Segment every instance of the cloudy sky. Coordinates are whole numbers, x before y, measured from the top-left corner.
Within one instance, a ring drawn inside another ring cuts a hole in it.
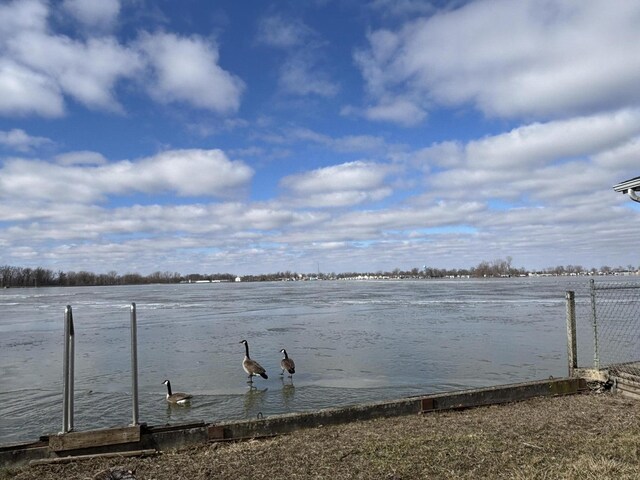
[[[262,273],[288,270],[303,272],[377,271],[427,266],[461,268],[510,256],[515,266],[533,269],[572,264],[587,267],[640,265],[640,205],[613,191],[612,185],[640,174],[640,3],[636,0],[486,0],[482,1],[352,0],[281,1],[7,0],[0,3],[0,265],[99,272]]]

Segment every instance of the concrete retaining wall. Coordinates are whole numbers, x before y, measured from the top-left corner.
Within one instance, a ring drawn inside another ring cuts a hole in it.
[[[312,412],[269,416],[262,419],[232,421],[209,424],[202,422],[178,425],[152,427],[143,424],[138,427],[126,427],[68,434],[44,437],[40,441],[0,447],[0,466],[6,467],[23,465],[35,461],[39,463],[47,459],[60,459],[66,457],[88,456],[119,452],[123,454],[138,452],[161,451],[205,442],[236,440],[289,433],[299,429],[345,423],[360,420],[424,413],[441,410],[467,408],[525,400],[534,397],[574,394],[586,388],[586,380],[578,378],[562,378],[430,395],[337,408],[324,409]]]

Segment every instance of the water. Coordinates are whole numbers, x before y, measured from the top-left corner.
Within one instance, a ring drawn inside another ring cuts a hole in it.
[[[466,388],[496,385],[566,375],[566,333],[564,292],[572,287],[563,279],[531,279],[395,281],[325,281],[269,283],[235,283],[109,287],[10,289],[0,290],[0,443],[34,440],[41,435],[62,430],[62,375],[64,307],[72,305],[75,329],[75,430],[128,425],[132,418],[130,362],[130,303],[137,304],[140,421],[153,425],[203,420],[210,422],[308,410]],[[241,340],[248,339],[252,356],[267,369],[269,380],[257,378],[249,389],[241,363],[245,352]],[[169,406],[164,399],[164,380],[170,378],[174,391],[187,391],[195,396],[190,407]],[[292,381],[278,374],[282,347],[295,360],[297,372]]]

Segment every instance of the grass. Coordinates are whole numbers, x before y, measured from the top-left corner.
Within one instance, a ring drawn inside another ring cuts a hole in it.
[[[358,422],[337,426],[327,426],[299,431],[289,435],[237,443],[221,443],[168,452],[151,458],[101,459],[0,471],[0,478],[18,480],[89,479],[102,470],[119,464],[135,471],[137,479],[293,479],[453,479],[640,479],[640,403],[607,393],[590,393],[563,397],[543,398],[505,405]]]

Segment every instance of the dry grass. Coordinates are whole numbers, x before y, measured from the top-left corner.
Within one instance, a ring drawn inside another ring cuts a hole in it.
[[[83,461],[69,464],[29,467],[0,473],[0,477],[16,480],[44,479],[90,479],[98,472],[114,465],[122,465],[135,470],[137,479],[296,479],[451,479],[632,479],[640,478],[640,403],[609,394],[591,394],[544,398],[506,405],[361,422],[303,430],[287,436],[237,443],[215,444],[162,454],[158,457]]]

